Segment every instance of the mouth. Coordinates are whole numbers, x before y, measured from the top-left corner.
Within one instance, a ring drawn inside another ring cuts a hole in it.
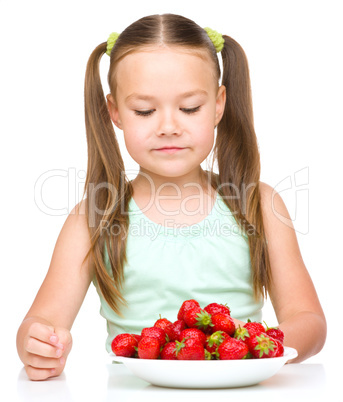
[[[187,148],[173,147],[162,147],[164,148],[154,149],[154,151],[165,153],[172,154],[183,150]]]

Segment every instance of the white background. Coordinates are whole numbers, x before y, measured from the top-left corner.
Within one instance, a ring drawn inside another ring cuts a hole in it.
[[[341,177],[342,97],[342,40],[343,34],[339,1],[240,1],[218,0],[214,2],[184,1],[135,1],[127,2],[105,1],[13,1],[0,1],[1,72],[0,76],[1,188],[1,269],[2,289],[0,293],[2,362],[9,366],[21,367],[15,348],[16,331],[31,304],[48,268],[56,240],[67,215],[53,216],[40,208],[34,195],[40,176],[54,170],[60,175],[45,182],[41,189],[41,197],[49,208],[70,210],[81,199],[87,162],[87,150],[84,123],[83,86],[86,63],[91,51],[113,31],[120,32],[137,19],[147,15],[171,12],[191,18],[202,27],[208,26],[232,37],[242,45],[248,57],[251,77],[256,131],[260,147],[262,166],[261,180],[279,190],[294,221],[303,258],[316,287],[329,324],[329,333],[325,349],[309,361],[326,363],[336,350],[334,333],[341,329],[341,232],[342,220],[340,206],[342,195]],[[74,345],[72,353],[103,354],[106,335],[105,321],[99,314],[98,298],[92,285],[72,330]],[[116,129],[127,169],[137,168],[125,151],[120,131]],[[276,324],[271,307],[267,304],[264,318],[271,324]],[[102,69],[105,78],[109,59],[104,55]]]

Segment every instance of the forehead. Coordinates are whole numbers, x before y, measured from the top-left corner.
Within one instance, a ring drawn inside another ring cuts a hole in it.
[[[188,51],[172,49],[162,49],[149,49],[132,53],[124,57],[117,65],[116,72],[117,95],[127,97],[128,94],[137,93],[141,93],[148,94],[157,90],[161,93],[168,92],[180,92],[184,93],[191,92],[197,89],[200,95],[201,90],[209,92],[215,88],[213,84],[215,76],[213,67],[210,58],[204,52],[198,53]]]

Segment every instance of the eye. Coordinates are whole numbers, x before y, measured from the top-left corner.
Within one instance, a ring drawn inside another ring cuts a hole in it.
[[[195,113],[196,112],[200,110],[200,106],[190,109],[182,108],[181,110],[186,113],[189,114]]]
[[[136,115],[146,117],[144,116],[148,116],[151,115],[154,110],[142,111],[134,110],[136,111],[134,111]]]
[[[136,115],[144,117],[150,116],[154,111],[155,110],[140,111],[136,110],[134,111]],[[182,111],[187,114],[191,114],[195,113],[200,110],[200,106],[193,108],[181,108]]]

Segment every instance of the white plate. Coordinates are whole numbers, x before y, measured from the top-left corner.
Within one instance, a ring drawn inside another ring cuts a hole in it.
[[[288,347],[284,347],[284,356],[275,358],[239,360],[183,361],[154,359],[154,360],[134,358],[120,357],[110,353],[111,359],[116,362],[122,363],[138,377],[154,385],[166,387],[181,388],[224,388],[248,386],[256,384],[274,375],[287,361],[295,358],[298,354],[295,349]]]

